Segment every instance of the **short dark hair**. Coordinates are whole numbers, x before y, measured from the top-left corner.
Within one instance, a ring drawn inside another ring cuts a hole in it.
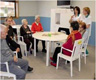
[[[70,27],[74,28],[72,29],[75,30],[79,30],[79,23],[76,21],[72,21],[74,22],[70,23]]]
[[[74,12],[76,8],[77,12],[78,10],[78,16],[80,13],[80,8],[77,6],[75,6],[74,8]],[[75,11],[74,13],[75,15]]]

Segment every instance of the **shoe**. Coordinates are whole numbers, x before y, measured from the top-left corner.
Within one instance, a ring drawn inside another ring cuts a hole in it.
[[[53,61],[53,58],[51,56],[50,59],[51,60]]]
[[[32,49],[30,47],[29,51],[31,55],[32,53]]]
[[[29,72],[33,71],[33,67],[32,69],[29,65],[27,71]]]
[[[52,62],[50,64],[55,67],[56,67],[56,63]]]
[[[36,52],[38,52],[38,49],[36,49]]]
[[[42,49],[42,52],[46,53],[47,52],[46,49]]]

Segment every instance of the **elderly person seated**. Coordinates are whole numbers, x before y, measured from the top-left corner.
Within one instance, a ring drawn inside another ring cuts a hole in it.
[[[21,58],[22,60],[22,55],[20,45],[18,44],[7,35],[6,38],[6,40],[7,44],[12,51],[16,51],[17,53],[18,58]],[[26,71],[32,71],[34,69],[29,66],[28,67],[28,70]],[[8,29],[9,29],[9,26],[6,24],[5,24]]]
[[[81,33],[82,37],[86,31],[86,24],[84,22],[80,22],[79,25],[79,32]]]
[[[79,30],[79,23],[77,21],[73,21],[70,26],[71,33],[69,35],[66,42],[62,45],[62,47],[72,50],[74,45],[75,40],[81,39],[82,37],[82,36],[78,30]],[[51,65],[56,67],[57,57],[58,53],[60,53],[61,47],[57,47],[55,50],[53,57],[50,57],[51,61],[52,59]],[[63,54],[66,55],[71,56],[72,53],[65,50],[63,50]]]
[[[41,32],[43,32],[44,31],[41,23],[40,22],[40,16],[38,15],[35,16],[35,21],[32,25],[31,29],[32,33]],[[42,41],[42,45],[43,47],[42,52],[46,52],[45,45],[45,41]],[[38,44],[39,40],[36,39],[36,52],[38,52]],[[34,46],[33,47],[34,49]]]
[[[23,59],[17,58],[15,54],[13,54],[13,53],[8,46],[6,40],[5,41],[8,30],[8,27],[4,26],[5,25],[0,24],[0,34],[1,48],[1,54],[0,52],[1,57],[0,62],[8,62],[9,68],[10,73],[11,73],[15,74],[17,79],[25,79],[27,70],[28,68],[28,61]],[[1,65],[1,71],[6,71],[6,66],[2,64]],[[19,65],[20,67],[21,68],[18,67]]]
[[[24,40],[25,44],[26,42],[27,48],[28,53],[30,50],[30,54],[32,54],[32,48],[30,48],[31,42],[33,46],[33,41],[34,39],[32,37],[32,33],[28,25],[28,21],[25,19],[22,20],[22,25],[20,29],[20,35],[23,36]]]

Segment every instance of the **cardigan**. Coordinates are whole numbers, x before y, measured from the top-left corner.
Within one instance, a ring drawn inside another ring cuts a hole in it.
[[[67,49],[72,50],[73,50],[73,47],[74,45],[72,41],[72,37],[71,37],[67,40],[68,41],[61,46],[65,48]],[[80,32],[79,32],[75,34],[75,40],[77,40],[82,38],[82,34],[81,36]],[[63,49],[62,51],[64,52],[62,53],[68,56],[71,56],[72,53]]]
[[[37,26],[36,22],[34,22],[31,27],[31,30],[33,33],[42,31],[43,29],[41,22],[40,24],[39,22]]]

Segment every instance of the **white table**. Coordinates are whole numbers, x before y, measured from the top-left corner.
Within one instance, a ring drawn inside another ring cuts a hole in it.
[[[47,48],[46,61],[46,66],[50,65],[49,64],[49,43],[56,41],[60,41],[65,40],[67,39],[67,35],[63,33],[59,32],[55,32],[59,34],[57,35],[51,35],[51,37],[47,36],[42,36],[43,34],[56,33],[54,32],[38,32],[36,33],[35,33],[32,35],[34,39],[34,56],[36,56],[36,39],[41,40],[43,40],[47,42]]]

